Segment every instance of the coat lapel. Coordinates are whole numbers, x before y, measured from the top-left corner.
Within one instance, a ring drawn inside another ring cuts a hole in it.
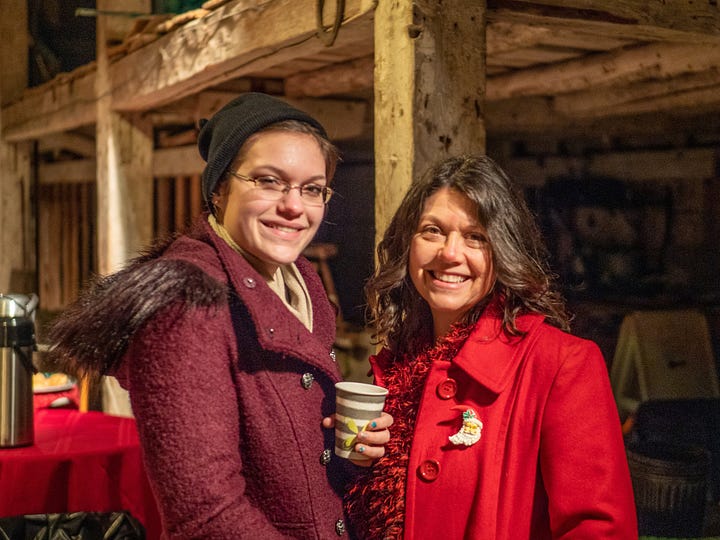
[[[472,378],[495,394],[500,394],[511,380],[527,350],[537,338],[537,334],[534,330],[538,328],[545,318],[540,315],[531,314],[518,317],[518,327],[527,334],[522,337],[509,337],[501,332],[501,320],[493,316],[482,316],[475,328],[452,362],[457,365]]]
[[[310,263],[302,258],[295,262],[307,285],[313,305],[313,331],[311,332],[292,314],[255,269],[214,233],[208,231],[209,238],[215,246],[229,278],[231,287],[247,310],[254,324],[257,334],[257,338],[262,348],[278,353],[296,357],[333,375],[336,369],[329,357],[335,337],[335,318],[329,302],[323,301],[326,294],[318,277]]]

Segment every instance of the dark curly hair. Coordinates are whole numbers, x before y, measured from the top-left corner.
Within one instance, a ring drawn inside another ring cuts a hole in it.
[[[545,315],[547,323],[569,331],[569,319],[562,296],[554,288],[554,278],[547,263],[547,251],[533,216],[521,196],[503,170],[488,156],[463,155],[444,160],[433,167],[418,181],[412,185],[402,201],[377,248],[378,267],[366,284],[369,321],[373,329],[376,342],[388,347],[396,354],[416,353],[433,339],[433,322],[429,306],[416,290],[408,274],[409,250],[427,199],[442,188],[450,188],[463,194],[476,204],[478,221],[487,231],[497,278],[493,288],[487,296],[464,316],[463,324],[474,324],[491,300],[496,299],[502,311],[502,330],[512,336],[523,335],[516,325],[517,315],[532,312]]]

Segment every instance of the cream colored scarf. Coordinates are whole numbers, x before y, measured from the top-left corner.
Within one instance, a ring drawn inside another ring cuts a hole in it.
[[[264,278],[269,287],[274,291],[283,302],[291,313],[297,317],[310,332],[313,328],[312,307],[311,299],[305,283],[295,264],[281,265],[272,276],[267,276],[263,270],[261,261],[256,257],[242,249],[232,238],[222,224],[218,223],[211,213],[208,218],[208,222],[218,236],[222,239],[235,251],[245,258]]]

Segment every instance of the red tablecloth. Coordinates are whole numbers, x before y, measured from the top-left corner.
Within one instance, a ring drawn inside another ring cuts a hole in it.
[[[36,410],[42,408],[62,408],[79,409],[80,395],[78,386],[76,385],[69,390],[58,392],[44,393],[36,392],[33,396],[34,407]]]
[[[112,416],[97,412],[81,412],[70,409],[38,409],[35,413],[35,442],[32,446],[0,449],[0,516],[6,516],[83,511],[101,512],[127,510],[145,525],[148,540],[159,539],[161,527],[157,508],[143,467],[136,427],[134,419]]]

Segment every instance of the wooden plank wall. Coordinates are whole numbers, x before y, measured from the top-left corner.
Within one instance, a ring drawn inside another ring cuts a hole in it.
[[[81,288],[88,283],[97,271],[96,252],[96,190],[94,182],[71,183],[55,182],[40,185],[38,191],[38,267],[39,295],[42,309],[49,312],[60,311],[76,298]],[[200,174],[155,179],[154,224],[154,238],[182,231],[203,211]]]
[[[95,270],[95,252],[96,248],[95,231],[96,203],[95,186],[93,182],[59,183],[40,185],[38,189],[38,267],[39,295],[41,308],[46,311],[58,311],[76,298],[80,289],[91,277]]]
[[[184,230],[203,210],[200,174],[171,177],[156,178],[155,182],[154,233],[155,238]]]

